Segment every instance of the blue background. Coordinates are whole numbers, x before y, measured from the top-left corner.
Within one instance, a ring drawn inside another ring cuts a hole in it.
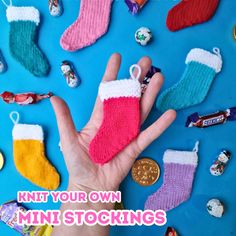
[[[112,227],[111,235],[121,235],[125,236],[138,235],[147,235],[151,236],[164,235],[167,225],[175,227],[180,235],[203,236],[225,236],[236,235],[236,159],[234,155],[224,175],[220,177],[210,176],[209,169],[222,147],[228,149],[234,154],[236,153],[236,123],[232,122],[206,129],[188,129],[184,127],[186,117],[196,111],[205,114],[236,105],[236,82],[235,78],[236,44],[232,37],[232,29],[236,21],[235,13],[236,7],[236,0],[222,0],[215,15],[209,22],[174,33],[168,31],[165,24],[167,12],[178,2],[173,0],[156,0],[149,1],[138,16],[132,16],[128,12],[123,0],[114,1],[112,8],[111,20],[108,33],[93,45],[75,53],[64,52],[59,44],[59,39],[64,30],[76,19],[79,11],[79,0],[64,0],[64,13],[60,18],[55,18],[49,15],[47,1],[14,0],[15,5],[33,5],[41,11],[41,21],[39,33],[39,45],[46,54],[51,64],[51,72],[47,78],[36,78],[27,71],[10,56],[8,43],[9,25],[6,19],[4,6],[0,5],[0,47],[9,66],[8,72],[0,76],[0,84],[1,92],[7,90],[17,93],[31,91],[41,93],[50,91],[64,98],[69,105],[77,128],[82,128],[90,116],[97,93],[97,88],[102,77],[108,57],[115,51],[122,53],[123,63],[119,74],[119,78],[128,77],[128,67],[144,55],[151,56],[153,64],[161,68],[166,79],[163,89],[168,88],[179,80],[185,68],[185,58],[190,49],[198,47],[210,50],[215,46],[220,47],[224,63],[222,72],[217,76],[206,99],[203,104],[178,112],[178,116],[174,124],[163,135],[144,151],[142,155],[154,158],[161,166],[161,177],[157,183],[149,187],[142,187],[136,184],[129,174],[121,186],[126,209],[143,209],[144,203],[147,196],[155,191],[161,186],[163,174],[163,165],[162,160],[164,151],[169,148],[183,150],[191,150],[196,140],[200,140],[199,163],[194,184],[192,195],[190,200],[168,213],[168,222],[166,226],[160,227]],[[14,110],[21,113],[21,122],[41,124],[44,128],[46,139],[47,156],[60,172],[62,181],[59,190],[66,190],[68,175],[63,158],[58,148],[59,137],[54,114],[49,101],[43,101],[36,105],[22,107],[15,105],[8,105],[0,101],[0,148],[5,156],[5,167],[0,173],[0,203],[15,199],[18,190],[40,190],[18,174],[14,166],[12,154],[12,140],[11,133],[13,125],[9,118],[9,113]],[[65,59],[72,60],[82,79],[82,85],[76,89],[68,88],[60,71],[60,62]],[[226,209],[225,214],[220,220],[208,215],[205,206],[207,201],[214,197],[221,199],[225,203]],[[134,31],[141,26],[146,26],[152,30],[154,37],[153,42],[146,47],[139,46],[134,39]],[[25,204],[32,209],[57,209],[61,206],[50,202],[46,204]],[[2,223],[0,223],[0,236],[13,236],[19,234]],[[151,124],[160,114],[154,108],[144,126]]]

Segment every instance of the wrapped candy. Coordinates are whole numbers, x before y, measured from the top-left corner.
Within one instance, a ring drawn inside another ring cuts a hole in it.
[[[49,10],[49,11],[52,16],[60,16],[62,14],[63,10],[62,1],[60,0],[48,0]]]
[[[231,158],[231,154],[230,152],[226,150],[222,150],[220,154],[213,164],[210,168],[210,173],[215,176],[219,176],[223,174],[226,166],[229,161]]]
[[[6,91],[1,94],[0,95],[3,101],[9,104],[10,103],[15,103],[21,105],[25,105],[34,104],[44,99],[50,98],[52,95],[52,93],[50,92],[47,94],[40,94],[40,95],[33,93],[29,92],[29,93],[16,94],[9,92]]]
[[[150,70],[149,70],[144,79],[141,85],[142,94],[144,93],[148,85],[149,84],[152,77],[155,73],[161,72],[161,69],[158,68],[154,66],[151,66]]]
[[[19,233],[24,236],[50,236],[52,231],[52,226],[48,225],[40,226],[18,225],[17,222],[17,216],[18,212],[27,212],[27,210],[21,205],[16,201],[14,200],[15,201],[11,201],[7,202],[0,206],[0,221],[4,222],[7,225],[15,230]]]
[[[7,65],[2,53],[0,49],[0,73],[4,73],[7,69]]]
[[[166,232],[165,235],[166,236],[178,236],[177,233],[174,228],[170,227],[168,227]]]
[[[152,34],[150,29],[145,27],[142,27],[138,29],[135,33],[135,39],[137,43],[143,46],[145,46],[150,42],[152,38]]]
[[[209,214],[213,216],[218,218],[222,217],[222,216],[224,212],[224,207],[223,203],[222,203],[217,199],[212,199],[208,201],[207,206],[207,210]]]
[[[212,114],[201,116],[196,112],[191,115],[187,118],[186,125],[184,126],[188,127],[192,127],[205,128],[216,125],[222,124],[228,121],[235,121],[236,119],[236,107],[232,107],[224,111],[218,111]]]
[[[68,86],[72,88],[74,88],[78,86],[81,82],[80,77],[79,78],[78,74],[75,69],[72,63],[68,61],[63,61],[61,64],[61,70],[66,80]]]
[[[130,12],[134,15],[138,13],[145,4],[148,1],[146,0],[125,0],[125,4],[126,3],[128,7]]]

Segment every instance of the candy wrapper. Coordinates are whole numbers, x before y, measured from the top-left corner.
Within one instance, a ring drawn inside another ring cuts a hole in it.
[[[25,236],[50,236],[52,231],[52,226],[47,225],[41,226],[25,226],[27,225],[22,226],[18,225],[17,222],[17,215],[19,211],[26,212],[27,210],[21,205],[16,201],[15,200],[13,201],[7,202],[0,206],[0,221],[4,222],[5,224],[14,229],[22,235]]]
[[[64,76],[69,87],[74,88],[78,86],[81,82],[81,80],[72,63],[68,61],[63,61],[61,64],[61,70]]]
[[[223,174],[226,166],[227,166],[227,164],[231,158],[231,154],[230,152],[226,150],[222,150],[220,154],[213,164],[210,168],[210,173],[215,176],[219,176]]]
[[[135,39],[137,43],[143,46],[145,46],[151,41],[152,37],[152,33],[150,29],[146,27],[143,27],[139,28],[137,31],[136,29],[135,35]]]
[[[166,232],[165,235],[166,236],[178,236],[178,235],[174,228],[170,227],[168,227]]]
[[[6,72],[7,69],[7,65],[2,53],[0,49],[0,74]]]
[[[194,126],[200,128],[204,128],[216,125],[225,123],[227,121],[235,121],[236,119],[236,107],[232,107],[224,111],[219,111],[215,113],[209,115],[201,116],[200,117],[198,113],[194,113],[188,117],[186,123],[186,127],[192,127]]]
[[[9,104],[10,103],[15,103],[19,105],[25,105],[34,104],[44,99],[50,98],[53,94],[49,92],[48,94],[43,94],[39,95],[34,93],[29,92],[29,93],[15,94],[6,91],[1,94],[0,95],[3,101]]]
[[[138,13],[145,4],[148,1],[146,0],[125,0],[125,4],[126,3],[128,7],[130,12],[134,15]]]
[[[49,11],[52,16],[58,16],[62,15],[63,9],[62,1],[60,0],[48,0]]]
[[[149,84],[152,77],[155,73],[161,72],[161,69],[158,68],[154,66],[151,66],[150,70],[149,70],[144,79],[141,86],[142,94],[145,92],[148,85]]]
[[[222,202],[221,202],[217,199],[212,199],[208,201],[207,206],[207,210],[209,214],[213,216],[218,218],[222,217],[222,216],[224,212],[224,206]]]

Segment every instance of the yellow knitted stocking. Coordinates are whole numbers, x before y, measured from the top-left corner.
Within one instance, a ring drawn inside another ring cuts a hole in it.
[[[41,126],[37,125],[17,124],[19,122],[15,122],[13,130],[13,144],[14,160],[16,168],[21,175],[33,183],[45,189],[49,190],[53,190],[57,189],[60,183],[60,177],[57,171],[49,162],[45,156],[44,150],[43,135],[43,131]]]

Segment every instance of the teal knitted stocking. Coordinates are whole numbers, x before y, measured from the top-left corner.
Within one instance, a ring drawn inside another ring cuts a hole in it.
[[[187,56],[186,61],[186,68],[183,75],[179,82],[172,87],[164,91],[160,96],[157,101],[156,105],[158,109],[163,112],[169,109],[173,109],[177,110],[185,108],[201,103],[205,98],[210,88],[212,82],[217,73],[221,72],[222,65],[222,61],[219,49],[214,47],[213,53],[197,48],[196,48],[191,50]]]
[[[47,60],[42,52],[36,44],[36,38],[38,25],[40,21],[39,12],[36,8],[32,7],[17,7],[9,6],[7,9],[7,19],[10,24],[10,40],[9,38],[10,51],[13,57],[17,60],[29,71],[36,76],[46,76],[49,70],[49,65]]]

